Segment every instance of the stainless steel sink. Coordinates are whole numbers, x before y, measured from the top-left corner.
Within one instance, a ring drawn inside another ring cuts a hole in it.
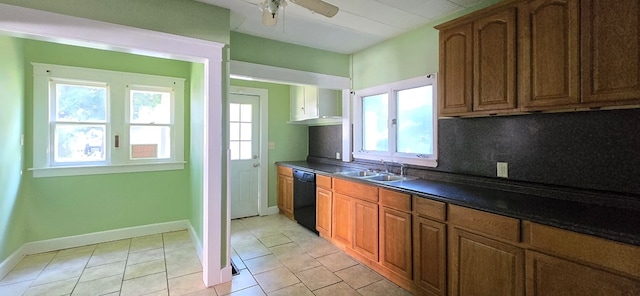
[[[379,175],[371,177],[367,177],[366,180],[382,182],[386,182],[401,181],[413,179],[412,177],[401,176],[397,175],[383,174],[384,175]]]
[[[417,179],[414,177],[401,176],[388,173],[381,172],[377,172],[366,170],[360,171],[354,171],[340,172],[336,174],[338,174],[347,177],[357,178],[363,180],[375,182],[380,182],[385,183],[389,182],[410,180]]]
[[[371,171],[350,171],[346,172],[343,172],[337,173],[344,176],[353,177],[362,177],[375,176],[379,175],[379,173]]]

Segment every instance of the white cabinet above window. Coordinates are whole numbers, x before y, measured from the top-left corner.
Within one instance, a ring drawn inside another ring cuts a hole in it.
[[[291,110],[290,117],[290,123],[297,124],[324,124],[341,123],[341,112],[340,108],[341,96],[341,92],[337,90],[319,88],[315,86],[305,85],[291,85],[291,95],[290,106]]]

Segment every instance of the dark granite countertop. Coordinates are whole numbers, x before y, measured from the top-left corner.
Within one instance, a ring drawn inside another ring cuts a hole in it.
[[[346,177],[336,173],[356,170],[357,168],[345,166],[301,161],[279,162],[277,164],[340,178],[344,178],[358,182],[364,182],[386,188],[402,191],[422,197],[493,213],[529,221],[630,244],[640,246],[640,210],[599,205],[528,194],[514,192],[457,183],[420,179],[387,183],[373,183],[369,181]]]

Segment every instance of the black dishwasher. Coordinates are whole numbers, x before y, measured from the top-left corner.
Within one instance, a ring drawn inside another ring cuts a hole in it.
[[[318,234],[316,227],[316,198],[315,194],[316,190],[315,177],[314,173],[293,169],[294,187],[294,194],[293,198],[294,204],[294,219],[301,225],[315,233]]]

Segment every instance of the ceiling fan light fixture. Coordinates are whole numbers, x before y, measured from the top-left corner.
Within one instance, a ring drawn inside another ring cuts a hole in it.
[[[338,13],[339,9],[337,6],[331,4],[321,0],[290,0],[291,2],[301,6],[311,11],[325,16],[330,18],[334,16]]]
[[[268,26],[273,26],[277,24],[278,9],[283,8],[287,5],[286,0],[264,0],[258,4],[258,8],[263,12],[262,17],[262,24]]]

